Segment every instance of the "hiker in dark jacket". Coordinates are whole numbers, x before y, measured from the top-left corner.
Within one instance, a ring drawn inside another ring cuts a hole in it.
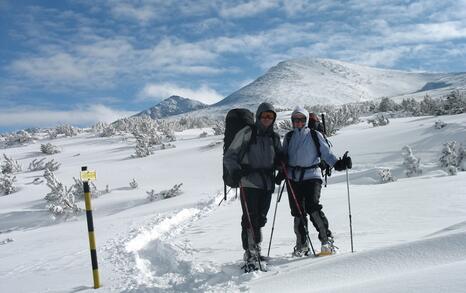
[[[247,261],[260,256],[260,244],[262,240],[262,236],[261,229],[265,224],[267,220],[266,216],[270,206],[271,196],[274,190],[274,172],[276,168],[277,158],[281,152],[281,145],[279,136],[273,131],[273,127],[276,117],[276,113],[272,105],[268,103],[263,103],[259,105],[256,114],[256,122],[254,127],[246,126],[236,134],[223,159],[224,165],[233,176],[240,180],[241,203],[243,212],[241,224],[242,228],[241,236],[243,249],[245,250],[244,259]],[[248,214],[251,220],[249,224]]]
[[[308,111],[301,107],[297,107],[292,113],[291,121],[292,119],[293,128],[292,133],[287,134],[283,142],[283,151],[287,157],[287,176],[290,180],[291,186],[287,185],[291,213],[294,218],[294,231],[296,235],[296,244],[293,254],[297,256],[307,255],[309,251],[309,245],[304,225],[307,227],[307,214],[309,214],[311,221],[319,234],[318,237],[322,244],[321,249],[321,254],[331,254],[335,252],[332,234],[330,230],[328,221],[323,211],[320,202],[322,179],[321,171],[319,164],[321,160],[318,154],[317,147],[313,137],[312,131],[314,131],[314,137],[318,140],[320,147],[320,152],[323,160],[338,171],[345,170],[347,166],[350,166],[351,161],[350,157],[346,157],[342,160],[338,160],[331,150],[329,145],[323,135],[319,132],[308,128],[307,123]],[[292,188],[305,218],[304,223],[292,195]],[[282,173],[282,178],[277,175],[277,183],[284,177]]]

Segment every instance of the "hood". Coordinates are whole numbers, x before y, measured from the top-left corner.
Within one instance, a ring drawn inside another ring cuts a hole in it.
[[[269,111],[275,113],[275,119],[277,115],[274,108],[272,104],[265,102],[260,104],[256,112],[256,120],[260,120],[260,117],[261,113]]]
[[[274,108],[272,104],[265,102],[260,104],[256,112],[256,124],[260,131],[267,132],[267,129],[262,129],[262,124],[260,123],[260,119],[261,113],[269,111],[269,112],[273,112],[275,114],[275,118],[272,124],[268,129],[272,129],[273,131],[273,123],[275,122],[277,115]]]
[[[292,116],[299,113],[302,114],[306,117],[306,121],[305,125],[307,125],[309,114],[309,113],[305,108],[301,106],[298,106],[293,110],[292,115]]]

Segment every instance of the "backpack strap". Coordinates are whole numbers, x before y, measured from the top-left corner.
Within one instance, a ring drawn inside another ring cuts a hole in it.
[[[321,154],[322,156],[320,149],[320,142],[318,136],[317,131],[313,129],[310,129],[311,135],[313,139],[317,152],[319,158],[321,158]]]

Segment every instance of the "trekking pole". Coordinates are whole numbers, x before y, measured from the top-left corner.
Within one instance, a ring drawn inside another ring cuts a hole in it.
[[[274,215],[272,228],[271,233],[268,250],[267,257],[269,257],[271,246],[272,239],[274,231],[274,227],[275,223],[277,210],[278,204],[280,202],[282,194],[284,190],[285,184],[280,184],[277,194],[277,198]],[[281,187],[281,192],[280,190]]]
[[[245,209],[249,224],[249,227],[251,230],[254,242],[255,244],[256,242],[256,238],[252,223],[250,216],[245,194],[244,189],[242,185],[240,185],[240,193],[242,197],[244,204],[244,209]],[[259,254],[257,252],[256,258],[259,265],[259,268],[262,272],[263,271],[261,262]]]
[[[303,214],[301,210],[301,207],[297,199],[294,191],[291,185],[290,179],[289,179],[286,166],[282,161],[282,167],[285,175],[286,181],[292,194],[293,199],[299,212],[301,219],[302,220],[306,235],[312,250],[314,256],[317,257],[311,240],[309,234],[308,228],[306,224],[307,219]]]
[[[350,231],[351,246],[351,250],[352,254],[354,252],[353,245],[353,241],[352,224],[352,219],[351,208],[350,199],[349,182],[349,177],[348,168],[346,168],[346,176],[347,184],[348,202],[349,215]]]

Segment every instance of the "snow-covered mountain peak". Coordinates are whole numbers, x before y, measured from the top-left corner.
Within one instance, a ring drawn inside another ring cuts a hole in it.
[[[136,116],[141,116],[145,115],[150,117],[153,119],[158,119],[173,115],[181,114],[189,112],[207,107],[207,105],[199,101],[186,98],[178,96],[171,96],[154,106],[135,115]]]
[[[290,106],[298,104],[341,104],[375,99],[386,96],[393,97],[424,92],[441,89],[445,91],[461,88],[465,88],[465,80],[466,74],[462,73],[451,74],[445,73],[421,73],[377,68],[329,59],[299,58],[280,62],[250,84],[238,90],[215,105],[222,106],[228,105],[237,106],[257,104],[265,100],[269,101],[277,105]]]

